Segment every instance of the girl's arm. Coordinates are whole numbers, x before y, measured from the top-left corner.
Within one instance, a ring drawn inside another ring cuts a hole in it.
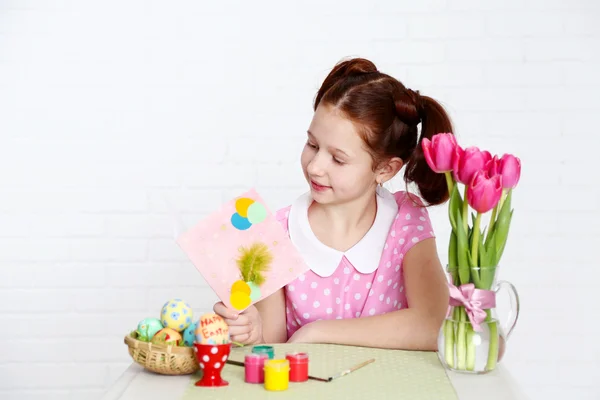
[[[255,304],[262,321],[262,339],[263,343],[285,343],[287,340],[286,315],[285,304],[285,296],[284,289],[282,288],[266,298]]]
[[[416,244],[405,255],[403,263],[405,287],[409,308],[394,311],[381,315],[350,319],[316,321],[303,327],[289,341],[343,344],[359,346],[411,350],[436,351],[438,334],[446,314],[449,302],[449,295],[447,281],[437,254],[435,239],[430,238]]]

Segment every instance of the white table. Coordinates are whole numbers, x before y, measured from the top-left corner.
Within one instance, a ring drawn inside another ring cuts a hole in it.
[[[107,392],[101,400],[155,400],[176,399],[182,395],[189,384],[190,376],[162,376],[148,372],[133,362]],[[495,370],[485,375],[472,375],[456,373],[449,371],[448,375],[458,395],[460,400],[530,400],[527,396],[523,393],[505,367],[500,363]]]

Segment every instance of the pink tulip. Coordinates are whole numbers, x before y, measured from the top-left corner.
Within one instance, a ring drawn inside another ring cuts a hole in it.
[[[499,163],[500,165],[500,160],[499,160],[497,155],[494,155],[492,159],[489,161],[484,169],[487,171],[489,177],[492,177],[496,175],[500,175],[499,170],[500,168]]]
[[[444,173],[452,170],[455,153],[455,149],[457,145],[454,135],[450,133],[440,133],[433,136],[431,141],[424,137],[422,141],[422,146],[425,158],[430,168],[437,173]]]
[[[492,158],[491,154],[487,151],[482,151],[477,147],[469,147],[464,150],[457,145],[453,168],[453,174],[456,181],[468,185],[471,181],[476,172],[485,168],[487,164]]]
[[[476,172],[472,180],[467,187],[467,201],[470,206],[479,213],[484,213],[489,211],[497,205],[502,195],[502,175],[489,176],[486,170],[481,170]]]
[[[514,188],[517,184],[520,178],[521,170],[521,164],[520,159],[510,154],[504,154],[499,161],[498,168],[498,174],[502,174],[502,185],[504,189],[509,189]]]

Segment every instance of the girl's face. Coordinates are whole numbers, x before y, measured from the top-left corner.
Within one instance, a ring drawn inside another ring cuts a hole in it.
[[[310,186],[313,199],[320,204],[344,204],[373,192],[377,184],[376,175],[372,168],[373,161],[357,131],[353,123],[344,117],[334,108],[328,105],[321,103],[315,112],[308,131],[308,138],[302,153],[301,162],[304,174]]]

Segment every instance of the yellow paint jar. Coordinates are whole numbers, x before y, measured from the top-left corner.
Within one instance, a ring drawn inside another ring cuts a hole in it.
[[[264,385],[266,390],[273,391],[283,391],[288,389],[289,383],[289,373],[290,369],[289,360],[285,359],[277,359],[275,360],[266,360],[264,366]]]

